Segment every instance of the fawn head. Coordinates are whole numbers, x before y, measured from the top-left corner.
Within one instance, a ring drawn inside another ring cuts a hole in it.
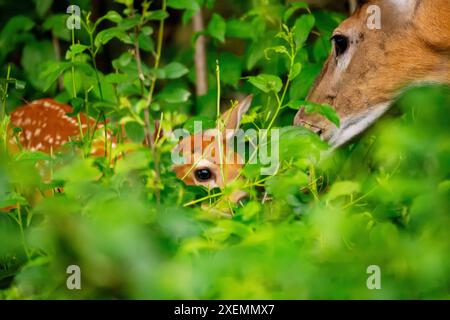
[[[183,180],[185,184],[203,186],[209,189],[218,188],[224,188],[226,184],[231,182],[237,178],[244,162],[241,156],[234,151],[232,142],[241,122],[242,117],[247,111],[251,104],[252,96],[247,96],[246,98],[226,112],[218,119],[218,123],[216,128],[185,137],[175,147],[174,152],[178,153],[182,152],[182,163],[174,165],[173,169],[179,179]],[[239,191],[232,195],[232,201],[237,201],[246,193]]]
[[[400,90],[406,86],[423,82],[437,82],[450,83],[450,0],[374,0],[365,2],[351,17],[346,20],[334,31],[332,39],[333,49],[320,74],[306,99],[316,103],[332,105],[341,117],[341,127],[337,128],[331,123],[318,116],[305,114],[303,108],[299,109],[293,124],[306,126],[321,134],[322,138],[329,141],[332,146],[338,147],[362,132],[371,125],[385,113]],[[380,19],[379,27],[370,27],[370,19]]]

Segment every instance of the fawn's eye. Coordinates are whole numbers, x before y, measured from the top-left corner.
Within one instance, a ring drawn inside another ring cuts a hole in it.
[[[348,48],[349,42],[349,41],[348,37],[341,35],[336,35],[332,37],[332,41],[334,42],[335,50],[336,57],[338,57],[344,53],[345,53]]]
[[[211,179],[213,175],[211,171],[210,170],[206,168],[201,168],[203,169],[199,169],[195,170],[195,176],[198,181],[207,181]]]

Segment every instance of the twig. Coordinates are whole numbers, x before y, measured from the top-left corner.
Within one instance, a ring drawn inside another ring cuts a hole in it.
[[[195,51],[194,58],[196,74],[196,92],[197,96],[201,96],[206,94],[208,90],[207,76],[206,55],[206,39],[204,35],[199,35],[195,42]],[[204,24],[202,11],[201,9],[193,16],[192,21],[194,35],[203,32],[204,28]]]
[[[156,180],[159,181],[160,177],[159,168],[159,161],[158,156],[156,152],[155,146],[152,140],[152,133],[150,123],[151,123],[150,114],[150,108],[153,100],[153,96],[156,84],[156,77],[151,78],[151,83],[147,99],[147,108],[144,109],[144,118],[145,124],[147,128],[147,137],[148,143],[151,149],[154,162],[155,172],[156,176]],[[163,40],[165,20],[162,19],[159,26],[156,51],[155,56],[154,68],[155,70],[159,68],[160,61],[161,57]],[[167,8],[167,4],[166,0],[162,0],[162,11],[166,12]],[[160,204],[160,191],[157,187],[156,195],[157,203]]]

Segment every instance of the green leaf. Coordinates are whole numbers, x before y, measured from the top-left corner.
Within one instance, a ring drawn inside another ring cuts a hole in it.
[[[148,35],[143,34],[145,33],[140,33],[138,37],[138,41],[140,49],[147,52],[154,52],[155,50],[154,46],[154,42],[152,38]]]
[[[178,62],[173,62],[163,67],[164,72],[167,79],[174,79],[179,78],[185,75],[189,72],[188,68],[182,64]]]
[[[175,9],[184,10],[191,10],[196,12],[197,11],[200,9],[200,6],[198,2],[194,0],[168,0],[167,5],[167,6]]]
[[[40,90],[43,90],[42,82],[39,78],[39,74],[44,70],[45,65],[47,62],[55,59],[53,46],[51,42],[45,40],[43,41],[35,41],[27,43],[23,49],[22,54],[21,60],[21,64],[26,74],[26,77],[33,87]]]
[[[283,85],[282,81],[279,77],[272,75],[264,74],[262,74],[255,77],[249,77],[248,80],[250,83],[259,89],[266,93],[273,92],[277,93],[281,90]]]
[[[23,197],[20,195],[16,193],[7,193],[9,194],[4,194],[0,195],[0,208],[5,208],[10,206],[14,206],[18,204],[22,205],[23,206],[29,205],[28,201]]]
[[[349,195],[360,192],[360,187],[359,183],[351,181],[339,181],[341,182],[337,182],[332,185],[330,190],[326,196],[327,201],[328,200],[333,200],[339,197]]]
[[[40,160],[51,161],[52,159],[50,155],[46,153],[37,151],[31,152],[33,151],[22,151],[14,156],[15,161],[36,161]]]
[[[340,119],[336,111],[332,106],[324,104],[319,104],[308,101],[302,100],[296,100],[289,102],[286,106],[292,109],[298,110],[301,106],[304,108],[306,113],[310,114],[311,113],[317,113],[322,115],[338,127],[340,126]]]
[[[83,98],[77,97],[76,98],[72,98],[70,101],[70,105],[72,106],[72,112],[68,113],[68,115],[72,117],[75,116],[81,112],[85,102]]]
[[[141,21],[141,17],[139,14],[135,14],[134,16],[123,19],[118,23],[118,27],[123,30],[128,30],[140,25]]]
[[[70,41],[70,31],[68,30],[66,25],[67,15],[63,14],[55,14],[53,15],[52,15],[46,19],[43,25],[43,29],[46,30],[51,30],[51,31],[57,38],[62,39],[68,41]]]
[[[307,15],[303,15],[296,20],[294,28],[294,37],[297,47],[297,48],[301,48],[304,44],[308,38],[310,33],[312,30],[315,24],[315,19],[313,15],[311,14],[305,14]]]
[[[169,103],[179,103],[188,101],[191,94],[188,90],[181,88],[166,88],[159,94],[159,98]]]
[[[116,2],[124,5],[128,7],[132,6],[134,1],[135,0],[113,0]]]
[[[47,91],[51,86],[65,70],[69,68],[72,64],[68,62],[67,62],[48,61],[45,65],[42,72],[39,74],[39,78],[42,83],[42,87],[44,91]]]
[[[189,72],[189,69],[182,64],[177,62],[173,62],[161,68],[157,69],[151,69],[151,71],[156,78],[161,79],[176,79],[181,77],[185,75]]]
[[[117,23],[121,22],[123,18],[122,17],[120,14],[115,11],[111,10],[107,12],[101,19],[104,19]]]
[[[106,29],[99,32],[95,38],[94,42],[96,47],[101,47],[99,46],[104,45],[110,41],[114,38],[116,38],[122,41],[127,43],[131,41],[131,40],[127,34],[121,29],[117,27],[113,27],[113,28]]]
[[[216,126],[216,122],[213,120],[207,117],[203,116],[195,116],[186,121],[184,125],[183,124],[183,128],[190,132],[192,134],[198,134],[202,132],[196,132],[195,129],[200,129],[195,127],[195,122],[201,122],[202,124],[201,129],[202,131],[208,129],[213,128]]]
[[[145,14],[145,18],[150,21],[153,20],[155,20],[159,21],[164,20],[169,17],[169,13],[168,15],[167,11],[159,10],[155,10],[157,11],[150,11]]]
[[[268,55],[271,51],[282,54],[286,54],[287,56],[291,56],[290,55],[286,47],[284,46],[274,46],[276,47],[272,47],[265,49],[265,54],[267,59],[269,59]]]
[[[29,18],[25,16],[19,15],[11,18],[6,24],[0,34],[0,43],[4,42],[6,38],[12,38],[16,36],[19,32],[28,31],[29,31],[34,27],[35,23]]]
[[[141,29],[141,33],[147,36],[151,36],[149,35],[153,34],[153,28],[150,26],[146,26]]]
[[[223,52],[220,57],[221,75],[221,81],[226,84],[228,84],[232,86],[237,87],[238,84],[241,78],[242,68],[242,59],[239,57],[229,52]]]
[[[300,188],[308,185],[309,180],[307,175],[299,170],[291,170],[287,172],[273,177],[267,180],[266,185],[266,189],[269,194],[279,199],[286,199],[290,195],[295,195],[299,192]]]
[[[253,39],[255,38],[255,34],[254,29],[251,22],[240,20],[235,19],[231,19],[226,21],[227,26],[226,27],[226,36],[230,38],[249,39]]]
[[[126,122],[125,125],[126,136],[134,142],[136,143],[140,143],[144,140],[145,136],[144,127],[140,124],[136,122]]]
[[[314,12],[315,22],[315,24],[320,33],[325,36],[330,37],[334,30],[345,18],[344,14],[332,12],[328,11],[318,10]]]
[[[53,1],[54,0],[34,0],[35,4],[36,11],[39,17],[44,17],[44,16],[49,10],[52,5]]]
[[[300,63],[295,63],[292,68],[289,75],[289,78],[291,81],[295,79],[300,73],[302,69],[302,64]]]
[[[30,18],[23,16],[19,15],[10,19],[6,24],[3,29],[0,33],[0,65],[4,59],[9,53],[15,49],[16,45],[20,43],[25,42],[33,41],[34,37],[29,31],[34,27],[34,22]]]
[[[290,87],[289,92],[289,96],[292,100],[299,99],[304,99],[307,95],[309,90],[313,84],[316,78],[321,72],[322,66],[320,63],[305,63],[302,68],[299,77],[295,78]]]
[[[105,76],[104,81],[111,84],[118,84],[123,83],[129,80],[129,78],[128,74],[114,73],[113,73]]]
[[[212,37],[218,40],[223,43],[225,41],[226,23],[224,19],[218,14],[214,13],[209,24],[207,28],[207,33]]]
[[[294,2],[296,3],[292,3],[290,8],[286,10],[285,14],[284,12],[283,21],[286,22],[287,22],[292,15],[298,10],[301,9],[306,9],[309,13],[309,5],[304,2]]]
[[[89,48],[88,46],[80,44],[73,44],[75,45],[71,45],[69,50],[66,53],[66,59],[69,60],[73,57],[83,52]]]

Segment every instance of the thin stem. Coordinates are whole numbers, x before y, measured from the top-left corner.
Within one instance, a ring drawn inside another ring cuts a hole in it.
[[[217,96],[216,105],[217,111],[217,123],[218,135],[217,140],[218,146],[220,169],[221,176],[223,183],[225,183],[223,165],[223,158],[222,137],[222,131],[227,128],[222,128],[221,120],[220,115],[220,100],[221,94],[220,73],[220,66],[218,60],[216,60],[216,70],[217,92]],[[230,114],[231,116],[231,111]]]
[[[72,96],[74,98],[78,97],[77,96],[76,92],[75,77],[74,73],[75,71],[73,63],[74,63],[74,57],[72,53],[71,57],[72,67],[71,67],[72,85],[72,91],[73,89]],[[73,30],[72,28],[71,36],[72,42],[72,46],[74,46],[75,42],[74,28]]]
[[[7,70],[7,75],[6,80],[5,89],[4,93],[2,97],[2,107],[0,117],[0,119],[3,123],[3,120],[6,114],[6,103],[9,83],[11,70],[11,66],[9,64]]]
[[[24,231],[22,219],[21,209],[21,205],[19,204],[17,207],[17,215],[18,213],[17,221],[20,230],[21,238],[23,244],[24,250],[28,260],[30,260],[31,257],[29,251],[26,241]]]
[[[158,182],[160,178],[159,167],[159,160],[158,156],[156,152],[155,146],[152,140],[150,109],[153,100],[153,96],[156,84],[156,78],[152,77],[149,92],[147,96],[147,108],[144,109],[144,119],[146,127],[147,135],[147,140],[152,152],[156,177],[156,179]],[[159,26],[156,51],[155,56],[154,69],[158,69],[159,67],[161,57],[163,40],[164,32],[165,21],[166,20],[162,19]],[[162,11],[166,12],[167,6],[166,0],[162,0]],[[156,192],[157,203],[160,204],[160,190],[158,188]]]

